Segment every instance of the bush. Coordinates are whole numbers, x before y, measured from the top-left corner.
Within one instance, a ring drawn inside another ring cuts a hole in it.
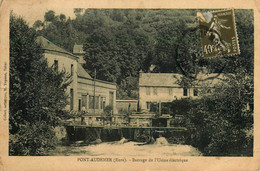
[[[34,125],[23,125],[19,131],[15,134],[14,135],[10,134],[9,149],[9,155],[19,155],[17,156],[24,155],[34,155],[32,156],[39,155],[47,155],[46,152],[50,149],[54,148],[57,143],[57,139],[54,132],[52,127],[43,122],[41,123],[39,122]]]
[[[187,119],[186,126],[190,131],[190,136],[189,143],[200,150],[204,155],[213,156],[253,156],[253,110],[249,109],[246,109],[245,104],[249,103],[253,99],[249,98],[251,93],[249,90],[240,88],[240,92],[238,93],[234,92],[239,88],[230,81],[228,86],[222,85],[221,89],[216,88],[212,94],[203,97],[199,99],[183,99],[177,100],[172,103],[175,112],[180,112]],[[240,81],[236,79],[232,81]]]
[[[196,104],[196,108],[190,108],[189,115],[187,115],[189,124],[187,125],[191,128],[195,128],[195,131],[192,133],[191,144],[196,147],[200,149],[205,155],[216,156],[239,156],[243,155],[252,156],[252,145],[253,137],[246,134],[245,129],[249,129],[253,127],[253,123],[250,115],[241,116],[242,111],[237,111],[233,110],[230,107],[234,101],[227,100],[223,100],[223,98],[228,99],[227,97],[217,97],[213,95],[199,100],[194,100],[192,104]],[[235,109],[238,104],[235,105],[233,104]]]

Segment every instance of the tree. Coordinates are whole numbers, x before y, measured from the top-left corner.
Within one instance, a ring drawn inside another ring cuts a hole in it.
[[[49,10],[49,11],[45,13],[44,17],[45,21],[47,21],[52,22],[55,18],[55,12],[53,10]]]
[[[84,9],[82,8],[75,8],[74,11],[74,13],[77,17],[81,15],[84,11]]]
[[[209,59],[204,59],[199,56],[194,59],[198,59],[196,64],[196,60],[187,60],[181,56],[185,55],[193,55],[192,51],[187,51],[187,54],[179,54],[179,56],[186,60],[187,64],[182,66],[186,74],[178,82],[181,86],[192,87],[195,85],[200,86],[199,93],[201,97],[198,99],[185,102],[187,106],[185,107],[188,120],[187,127],[193,130],[191,144],[194,146],[199,148],[205,155],[236,156],[253,156],[253,124],[254,112],[253,108],[254,102],[254,81],[253,74],[254,53],[253,20],[253,14],[251,10],[235,10],[235,13],[239,38],[240,48],[241,54],[233,57],[228,56],[219,58]],[[207,74],[212,72],[219,73],[214,77],[209,76],[206,80],[198,78],[199,73]],[[185,39],[191,40],[187,34],[183,39],[184,44],[179,44],[179,53],[183,49],[187,49]],[[214,80],[212,79],[219,80],[218,84],[208,85],[207,80]]]
[[[49,26],[37,32],[58,45],[72,52],[75,43],[84,45],[85,59],[88,63],[83,67],[93,76],[95,67],[97,71],[97,78],[108,81],[116,82],[122,98],[133,98],[135,96],[127,97],[130,93],[126,88],[129,87],[127,77],[138,77],[138,73],[141,69],[145,72],[170,73],[180,73],[184,75],[189,79],[196,80],[199,72],[210,73],[234,73],[237,63],[246,67],[248,71],[253,69],[253,46],[251,46],[254,30],[252,26],[253,24],[252,10],[235,10],[236,23],[240,46],[241,54],[233,57],[228,57],[205,59],[202,55],[200,40],[200,35],[196,19],[196,10],[141,10],[137,9],[133,10],[129,9],[125,10],[119,9],[89,9],[85,10],[81,9],[75,9],[76,18],[61,22],[56,21],[49,23]],[[152,71],[148,71],[151,65],[156,66]],[[60,16],[54,16],[55,19]]]
[[[42,27],[43,26],[43,22],[41,20],[37,20],[33,25],[33,27],[34,29],[38,29]]]
[[[43,57],[38,45],[36,43],[36,33],[34,29],[28,27],[27,23],[22,18],[18,17],[11,13],[10,20],[10,104],[9,127],[10,139],[9,143],[10,155],[43,155],[49,148],[53,147],[55,140],[53,129],[58,124],[60,119],[67,113],[63,110],[67,103],[67,96],[65,93],[66,88],[69,83],[65,81],[69,78],[64,72],[54,72],[53,68],[48,67],[47,62]]]
[[[253,152],[253,135],[250,133],[253,129],[253,77],[242,70],[239,75],[227,74],[223,82],[210,89],[213,91],[200,99],[192,101],[189,105],[194,107],[190,109],[187,116],[189,122],[188,126],[197,129],[193,134],[192,145],[197,147],[206,155],[215,155],[225,156],[230,155],[239,156],[243,155],[252,156]],[[205,87],[206,92],[209,87]]]
[[[59,17],[62,22],[65,22],[66,20],[66,16],[64,14],[60,14],[60,16]]]

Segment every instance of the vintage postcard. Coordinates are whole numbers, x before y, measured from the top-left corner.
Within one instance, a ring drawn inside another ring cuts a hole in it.
[[[14,0],[5,0],[0,5],[0,46],[1,50],[0,101],[0,170],[153,170],[260,170],[259,141],[258,91],[259,53],[259,2],[249,0],[246,4],[235,1],[196,1],[189,3],[178,1],[142,1],[136,0],[132,2],[114,1],[85,1],[69,2],[64,0],[46,1],[29,0],[21,2]]]

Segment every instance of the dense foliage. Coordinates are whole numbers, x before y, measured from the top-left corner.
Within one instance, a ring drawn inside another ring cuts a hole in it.
[[[176,36],[181,37],[181,33],[185,31],[186,23],[194,21],[196,14],[194,10],[121,10],[117,9],[109,10],[101,10],[93,9],[83,10],[75,9],[76,18],[72,20],[70,18],[66,20],[61,20],[59,16],[52,16],[53,12],[46,12],[45,21],[39,21],[35,22],[35,28],[41,29],[37,32],[58,45],[72,52],[74,44],[84,44],[84,49],[86,52],[84,59],[88,62],[84,67],[93,77],[94,68],[97,68],[97,78],[100,79],[118,83],[118,98],[137,98],[138,96],[136,92],[138,76],[140,70],[147,72],[152,64],[155,66],[152,72],[179,72],[176,62],[173,58],[176,53],[172,47],[177,40]],[[37,28],[38,23],[45,23]]]
[[[186,87],[193,87],[199,84],[202,88],[199,93],[201,98],[196,100],[186,99],[186,101],[177,102],[172,106],[182,105],[181,109],[176,108],[171,110],[173,114],[187,114],[189,125],[196,130],[192,140],[192,144],[204,152],[205,155],[252,155],[253,146],[253,139],[252,135],[253,123],[254,62],[254,23],[252,10],[235,10],[235,16],[237,31],[241,53],[232,57],[228,56],[218,58],[206,59],[202,57],[199,32],[195,18],[197,10],[144,10],[140,9],[136,10],[104,9],[100,10],[94,9],[75,9],[76,18],[72,20],[62,16],[57,16],[51,11],[46,13],[45,21],[39,21],[35,23],[35,27],[39,30],[38,33],[44,36],[56,44],[72,52],[74,43],[80,44],[84,44],[85,55],[84,57],[87,63],[84,67],[92,76],[95,67],[97,71],[97,78],[118,83],[118,98],[137,98],[138,73],[141,69],[145,72],[163,72],[180,73],[184,75],[183,79],[179,80],[179,84]],[[226,79],[221,84],[209,89],[208,85],[203,81],[198,80],[196,76],[200,73],[219,73],[224,74]],[[187,106],[185,109],[185,102]]]
[[[42,54],[38,46],[35,41],[36,39],[36,33],[34,29],[28,27],[27,23],[22,18],[18,17],[11,13],[10,22],[10,110],[9,121],[10,141],[9,145],[10,149],[10,155],[43,155],[46,150],[54,145],[54,134],[53,129],[58,123],[60,119],[65,113],[63,110],[67,104],[65,91],[67,85],[66,81],[69,77],[64,73],[54,72],[53,68],[48,67],[47,62],[42,56]]]
[[[206,59],[202,58],[200,43],[199,31],[197,27],[196,14],[197,10],[150,10],[138,9],[134,10],[126,9],[86,9],[74,9],[75,19],[66,18],[65,14],[55,15],[55,11],[50,11],[46,12],[44,21],[36,21],[34,27],[38,30],[38,34],[45,36],[49,40],[71,52],[75,43],[84,45],[86,65],[83,67],[93,76],[95,67],[97,71],[97,78],[108,81],[116,82],[118,85],[118,98],[137,98],[136,92],[138,75],[140,70],[147,72],[168,72],[181,73],[187,76],[200,72],[203,67],[207,68],[209,72],[233,72],[238,59],[244,67],[252,70],[253,52],[253,48],[250,44],[252,37],[247,35],[253,35],[253,29],[252,25],[253,15],[251,10],[235,10],[237,28],[239,37],[240,47],[244,49],[241,54],[232,59],[228,57],[217,59]]]
[[[201,60],[202,68],[197,65],[195,65],[191,68],[205,74],[212,72],[221,72],[221,76],[202,81],[193,77],[183,77],[183,79],[179,80],[179,84],[186,87],[200,86],[199,94],[200,99],[183,99],[172,102],[173,111],[184,114],[187,120],[186,125],[192,130],[194,130],[191,135],[191,144],[194,146],[199,148],[205,155],[234,156],[253,156],[253,140],[254,90],[254,39],[253,14],[251,10],[235,10],[237,29],[239,40],[241,54],[236,56]],[[210,84],[212,79],[218,80],[214,84]]]
[[[187,126],[195,131],[191,135],[191,144],[196,147],[197,147],[206,155],[214,155],[225,156],[229,155],[238,156],[242,155],[251,156],[253,155],[253,78],[242,73],[239,76],[231,75],[224,80],[224,84],[222,83],[211,88],[211,93],[201,97],[201,98],[195,100],[189,99],[183,99],[173,102],[176,103],[185,104],[184,108],[186,109]],[[210,87],[205,87],[200,91],[207,91]]]
[[[202,86],[200,90],[201,98],[194,99],[190,98],[186,98],[173,101],[170,107],[174,114],[180,114],[184,115],[186,126],[191,131],[189,143],[200,150],[204,155],[217,156],[253,156],[253,127],[254,119],[253,84],[253,77],[248,75],[248,73],[244,71],[240,71],[238,75],[232,74],[226,74],[226,78],[213,86]]]

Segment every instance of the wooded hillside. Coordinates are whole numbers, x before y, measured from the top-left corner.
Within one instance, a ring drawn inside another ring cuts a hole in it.
[[[84,49],[86,52],[84,59],[88,62],[84,67],[93,77],[95,67],[97,71],[97,78],[103,80],[114,82],[118,84],[118,98],[137,98],[136,92],[138,81],[138,75],[139,71],[149,72],[150,66],[154,66],[152,72],[168,72],[181,73],[188,76],[206,69],[209,72],[235,73],[238,65],[246,69],[249,73],[253,74],[253,45],[254,41],[253,10],[235,10],[236,22],[241,54],[236,56],[210,59],[206,59],[202,57],[199,31],[197,27],[196,12],[202,10],[149,10],[139,9],[135,10],[129,9],[74,9],[75,19],[66,18],[65,14],[55,15],[55,11],[50,11],[46,12],[44,21],[35,21],[34,28],[38,30],[38,34],[43,36],[58,45],[71,52],[75,43],[84,45]]]

